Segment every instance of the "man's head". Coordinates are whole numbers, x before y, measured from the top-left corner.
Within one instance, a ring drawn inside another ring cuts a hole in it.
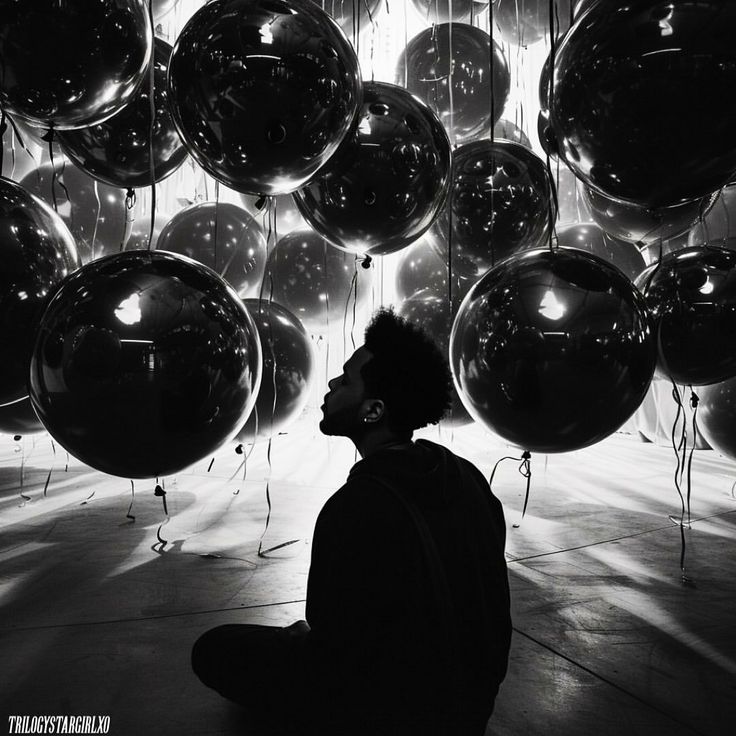
[[[414,430],[439,421],[450,406],[451,396],[451,377],[447,361],[435,343],[419,327],[396,315],[391,309],[380,309],[366,329],[364,345],[357,349],[345,364],[341,375],[331,379],[323,407],[324,416],[320,424],[322,433],[349,437],[357,444],[367,433],[380,431],[388,436],[409,439]]]

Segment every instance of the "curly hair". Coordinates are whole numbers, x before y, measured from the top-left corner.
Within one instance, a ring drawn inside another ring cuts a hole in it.
[[[409,433],[428,424],[436,424],[445,414],[451,405],[452,379],[448,363],[442,352],[429,335],[416,325],[395,314],[392,308],[380,308],[366,328],[364,346],[373,356],[363,367],[361,373],[367,391],[371,396],[382,400],[387,408],[391,428],[396,432]]]

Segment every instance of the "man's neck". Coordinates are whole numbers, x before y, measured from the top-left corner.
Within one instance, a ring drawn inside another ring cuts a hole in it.
[[[357,440],[353,441],[361,457],[365,458],[379,451],[388,450],[404,450],[413,446],[412,435],[398,435],[391,433],[370,433]]]

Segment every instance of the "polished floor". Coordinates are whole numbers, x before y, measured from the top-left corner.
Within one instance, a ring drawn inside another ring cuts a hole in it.
[[[8,715],[109,715],[110,733],[122,736],[233,736],[246,733],[241,712],[201,686],[189,670],[189,646],[205,629],[225,622],[287,623],[303,615],[312,528],[322,502],[338,487],[355,458],[348,442],[319,436],[313,407],[287,434],[274,438],[269,461],[267,444],[255,445],[244,469],[233,445],[165,482],[166,510],[152,482],[120,479],[94,472],[53,447],[47,435],[0,439],[0,733],[8,733]],[[515,626],[510,665],[487,736],[648,736],[727,735],[736,733],[736,500],[733,493],[736,465],[709,449],[694,452],[690,528],[685,529],[685,584],[681,570],[680,500],[674,483],[675,457],[671,448],[641,441],[635,434],[618,433],[594,447],[567,454],[532,457],[531,491],[526,516],[521,519],[525,482],[514,459],[502,462],[492,483],[505,508],[508,527],[507,547]],[[497,459],[515,452],[474,425],[455,429],[433,428],[423,433],[475,461],[488,476]]]

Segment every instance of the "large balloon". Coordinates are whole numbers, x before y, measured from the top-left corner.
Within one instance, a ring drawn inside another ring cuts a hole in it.
[[[618,268],[632,281],[644,271],[647,264],[636,246],[631,243],[614,238],[608,235],[594,223],[577,223],[558,228],[556,232],[556,244],[560,247],[577,249],[592,253]]]
[[[641,274],[637,281],[644,294],[656,320],[659,355],[658,368],[663,375],[681,384],[704,385],[715,383],[736,376],[736,252],[718,247],[706,246],[686,248],[668,254]]]
[[[145,0],[32,0],[0,0],[0,107],[36,126],[61,130],[88,127],[109,118],[125,106],[143,81],[152,52],[153,36]]]
[[[371,27],[374,19],[381,6],[381,0],[334,0],[322,0],[321,6],[340,26],[344,32],[349,38],[356,39],[361,31]]]
[[[736,251],[736,186],[731,185],[721,190],[713,205],[703,218],[698,220],[688,233],[688,244],[692,246],[709,244],[724,247]]]
[[[443,207],[449,190],[451,153],[450,142],[440,121],[428,106],[400,87],[384,83],[366,83],[359,127],[322,172],[294,195],[299,210],[315,231],[332,243],[350,252],[371,255],[382,255],[397,251],[415,241],[431,226]]]
[[[342,325],[346,318],[350,323],[353,306],[359,308],[367,302],[373,277],[373,268],[365,269],[359,266],[355,256],[336,248],[313,231],[296,230],[280,239],[269,255],[263,298],[274,300],[296,315],[304,325],[314,333],[324,334],[337,324]]]
[[[73,237],[59,216],[37,198],[16,183],[0,177],[0,330],[3,345],[0,366],[0,405],[17,401],[27,395],[27,377],[35,325],[42,312],[49,297],[65,277],[79,267],[80,263]]]
[[[356,53],[335,22],[311,0],[213,0],[196,12],[178,37],[170,63],[169,86],[176,124],[193,157],[210,175],[236,191],[259,194],[286,194],[302,187],[327,162],[354,124],[361,97],[361,80]]]
[[[12,403],[0,406],[0,433],[12,435],[24,435],[41,433],[45,431],[45,428],[38,418],[33,408],[29,398],[27,396]]]
[[[99,471],[130,478],[147,478],[176,473],[212,453],[234,436],[254,404],[261,373],[261,350],[256,327],[235,292],[210,269],[186,257],[155,251],[130,251],[109,256],[83,266],[56,292],[41,320],[30,369],[30,397],[37,414],[53,438],[75,457]]]
[[[697,414],[697,419],[699,427],[705,440],[713,449],[731,459],[736,461],[736,378],[732,378],[725,381],[702,387],[697,392],[699,399]]]
[[[583,186],[584,197],[590,209],[592,218],[605,232],[614,237],[644,246],[650,245],[660,240],[674,238],[688,231],[710,210],[716,199],[717,193],[698,199],[667,207],[652,208],[618,200],[587,186]]]
[[[55,159],[53,164],[47,163],[28,173],[21,181],[22,186],[52,206],[55,199],[58,212],[69,228],[77,243],[82,262],[86,263],[96,258],[118,252],[129,233],[126,224],[126,216],[129,212],[126,203],[126,192],[122,189],[109,186],[98,182],[69,162]]]
[[[725,3],[720,0],[668,3],[657,0],[639,0],[629,3],[598,3],[581,15],[560,44],[556,54],[550,117],[561,155],[579,178],[610,196],[650,207],[667,207],[705,196],[726,184],[736,169],[736,138],[731,134],[736,116],[736,46],[731,42],[736,32],[736,3]]]
[[[503,438],[527,450],[548,453],[574,450],[593,444],[618,429],[633,413],[646,394],[655,366],[656,352],[650,316],[640,293],[620,271],[591,253],[564,249],[539,249],[518,254],[489,271],[468,293],[455,319],[450,345],[451,365],[458,390],[469,413]]]
[[[455,151],[452,169],[453,179],[449,204],[435,226],[435,231],[442,245],[441,256],[446,260],[446,242],[451,243],[454,270],[476,279],[497,262],[520,250],[538,247],[548,238],[553,211],[550,181],[546,166],[536,154],[517,143],[499,139],[492,142],[487,140],[477,141],[462,146]]]
[[[134,188],[149,186],[166,178],[184,162],[188,154],[177,132],[169,106],[166,81],[171,49],[162,39],[155,38],[153,98],[154,111],[152,128],[150,83],[146,81],[131,100],[116,114],[102,123],[79,130],[64,132],[59,135],[64,153],[83,170],[96,179],[112,186]]]
[[[204,202],[187,207],[175,214],[164,226],[157,240],[157,249],[183,254],[213,269],[232,286],[241,297],[245,297],[259,287],[264,271],[266,259],[266,242],[261,226],[242,208],[233,204],[221,202]]]
[[[428,23],[445,23],[449,21],[458,22],[472,22],[476,16],[487,10],[489,4],[488,0],[412,0],[414,7]]]
[[[454,317],[461,300],[462,296],[453,299],[454,308],[451,309],[447,295],[430,288],[425,288],[411,295],[400,304],[398,314],[408,320],[420,326],[430,334],[448,361],[449,359],[449,349],[450,335]],[[472,418],[464,407],[455,387],[453,386],[450,409],[443,422],[456,426],[460,426],[472,422]]]
[[[566,32],[570,25],[571,8],[569,0],[555,0],[553,4],[548,0],[493,0],[493,19],[497,25],[504,41],[524,47],[545,39],[558,38]],[[550,7],[554,9],[550,15]]]
[[[404,86],[413,94],[426,101],[439,117],[455,143],[463,143],[486,132],[501,118],[510,91],[510,72],[502,49],[485,31],[465,23],[448,23],[425,29],[409,41],[398,61],[395,76],[396,84]]]
[[[263,357],[263,369],[260,387],[255,405],[245,424],[235,437],[239,442],[252,443],[258,438],[268,438],[285,429],[299,417],[307,404],[315,369],[315,360],[312,342],[303,325],[293,314],[279,304],[262,299],[248,299],[243,302],[257,326]]]

